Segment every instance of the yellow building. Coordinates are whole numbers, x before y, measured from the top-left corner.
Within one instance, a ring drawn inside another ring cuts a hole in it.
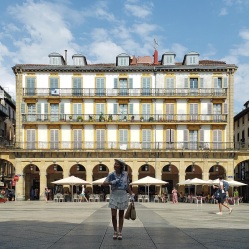
[[[170,182],[167,186],[168,191],[185,179],[197,177],[205,180],[214,179],[221,174],[228,178],[233,178],[234,172],[233,113],[234,91],[234,75],[237,69],[236,65],[230,65],[220,61],[200,60],[198,52],[191,52],[185,55],[182,62],[175,62],[175,54],[171,52],[164,53],[159,62],[156,50],[153,58],[130,56],[126,54],[117,55],[115,64],[89,64],[83,55],[77,54],[72,56],[72,65],[68,65],[66,56],[55,53],[49,54],[50,64],[46,65],[19,64],[12,67],[16,78],[16,100],[17,108],[15,149],[6,154],[6,159],[13,163],[16,174],[20,175],[16,188],[17,199],[43,198],[44,187],[54,188],[52,181],[73,175],[80,177],[90,182],[106,176],[113,168],[113,158],[121,158],[127,162],[130,179],[134,181],[148,175]],[[134,187],[134,191],[138,193],[144,189]],[[30,194],[35,189],[36,198]],[[152,191],[156,192],[160,189],[152,187]],[[180,191],[184,191],[184,186],[179,186]],[[93,191],[90,184],[87,189]]]

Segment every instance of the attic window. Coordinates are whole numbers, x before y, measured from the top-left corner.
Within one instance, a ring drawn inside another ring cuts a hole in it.
[[[119,57],[118,60],[118,66],[129,66],[129,58],[127,57]]]

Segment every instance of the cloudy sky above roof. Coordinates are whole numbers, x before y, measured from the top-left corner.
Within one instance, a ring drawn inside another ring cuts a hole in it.
[[[68,50],[68,64],[72,63],[71,56],[79,53],[84,55],[89,63],[115,63],[115,56],[121,53],[138,56],[152,56],[154,48],[154,38],[158,43],[159,59],[164,52],[171,51],[175,53],[177,62],[181,62],[185,54],[193,50],[200,54],[200,59],[221,60],[231,64],[236,64],[239,68],[236,74],[235,83],[235,113],[241,111],[244,103],[248,100],[249,92],[249,24],[248,20],[249,6],[249,0],[211,0],[207,1],[193,0],[153,0],[96,0],[92,1],[74,0],[1,0],[0,19],[0,84],[15,97],[15,79],[11,68],[16,64],[29,64],[33,63],[44,64],[49,63],[48,55],[53,52],[64,54],[64,50]]]

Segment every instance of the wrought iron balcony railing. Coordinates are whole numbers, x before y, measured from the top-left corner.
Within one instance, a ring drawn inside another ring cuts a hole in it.
[[[32,142],[25,142],[15,143],[14,147],[23,149],[32,150],[36,150],[34,149],[41,150],[157,150],[161,151],[174,150],[182,151],[203,150],[234,150],[234,143],[218,142],[131,142],[99,141],[52,141],[48,142],[38,141],[34,141]]]
[[[28,97],[35,97],[39,96],[44,97],[50,97],[48,96],[57,97],[55,96],[62,97],[151,97],[149,96],[158,97],[227,97],[227,89],[223,88],[174,88],[170,89],[160,88],[135,88],[129,89],[125,88],[123,89],[117,88],[119,89],[111,88],[100,88],[102,89],[94,88],[23,88],[23,96]]]
[[[189,123],[194,122],[208,123],[213,122],[217,123],[227,122],[227,114],[158,114],[154,115],[148,114],[143,115],[135,114],[86,114],[81,115],[77,114],[22,114],[22,123],[44,122],[42,123],[49,122],[108,122],[154,122],[158,123],[163,122],[172,122],[176,123],[189,122]]]

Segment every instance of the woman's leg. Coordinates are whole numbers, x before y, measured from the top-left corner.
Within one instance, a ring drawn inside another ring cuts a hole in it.
[[[119,210],[119,233],[122,233],[123,224],[124,220],[124,210]]]
[[[117,210],[115,209],[111,209],[112,221],[114,231],[117,232]]]

